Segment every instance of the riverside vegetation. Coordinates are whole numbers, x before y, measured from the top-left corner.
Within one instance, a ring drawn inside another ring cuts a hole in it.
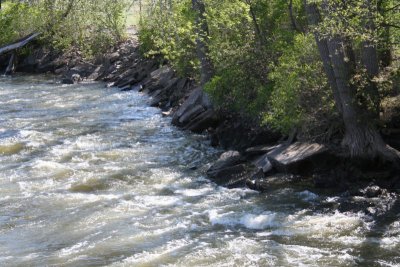
[[[316,186],[350,190],[356,182],[365,187],[372,182],[395,190],[400,188],[399,166],[400,54],[400,7],[396,1],[366,0],[343,1],[261,0],[249,0],[97,1],[3,1],[0,16],[0,48],[34,32],[40,34],[36,40],[11,54],[0,54],[0,67],[7,68],[12,63],[17,71],[40,72],[53,72],[62,76],[65,83],[77,83],[83,78],[103,80],[124,90],[138,89],[152,96],[151,105],[162,107],[166,115],[171,115],[173,124],[195,132],[208,132],[212,144],[229,149],[206,173],[219,184],[232,187],[246,185],[254,189],[265,190],[277,181],[297,182],[311,179]],[[137,40],[129,40],[125,33],[126,11],[133,5],[139,13]],[[293,176],[279,179],[281,173],[289,173]],[[382,192],[368,187],[362,192]]]

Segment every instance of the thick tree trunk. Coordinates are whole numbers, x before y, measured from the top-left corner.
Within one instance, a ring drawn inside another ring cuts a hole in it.
[[[333,37],[328,42],[328,47],[335,76],[336,82],[342,105],[342,116],[346,131],[342,144],[349,152],[352,157],[371,159],[387,156],[385,151],[386,145],[383,141],[378,131],[374,126],[373,121],[369,121],[368,111],[360,108],[356,103],[356,99],[357,89],[350,83],[355,70],[354,58],[352,54],[353,52],[349,42],[339,37]]]
[[[345,135],[342,144],[351,157],[372,160],[378,159],[383,160],[398,161],[399,157],[398,152],[387,147],[375,125],[375,121],[371,118],[371,114],[365,106],[362,106],[357,103],[357,89],[351,80],[355,72],[356,63],[351,44],[348,40],[337,35],[322,41],[316,33],[316,37],[322,59],[324,63],[326,73],[330,82],[333,91],[336,96],[334,101],[339,101],[336,106],[341,106],[341,112],[345,128]],[[315,4],[306,5],[306,9],[311,23],[315,25],[320,21],[318,9]]]
[[[206,20],[205,11],[205,6],[202,0],[192,0],[192,7],[196,14],[196,31],[197,35],[196,42],[196,48],[197,56],[200,61],[201,66],[201,70],[200,85],[203,85],[210,81],[213,75],[213,66],[210,58],[209,57],[209,48],[207,43],[208,33],[208,25]]]

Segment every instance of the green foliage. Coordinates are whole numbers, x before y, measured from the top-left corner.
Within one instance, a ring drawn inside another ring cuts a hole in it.
[[[304,134],[313,135],[317,128],[321,129],[321,125],[324,121],[329,122],[329,118],[335,114],[334,109],[334,103],[324,74],[323,69],[313,35],[309,34],[307,35],[299,34],[296,37],[292,46],[285,51],[268,77],[274,82],[274,90],[270,102],[270,109],[265,116],[265,122],[284,133],[288,133],[295,128],[301,129]]]
[[[4,8],[0,13],[0,44],[9,43],[30,33],[35,32],[41,32],[42,42],[58,49],[68,49],[72,46],[79,48],[86,56],[90,56],[102,53],[112,45],[124,38],[125,28],[125,13],[128,6],[126,0],[105,0],[101,1],[93,0],[82,1],[72,0],[38,0],[40,1],[22,2],[20,1],[16,3],[9,1],[5,2]]]
[[[173,5],[168,5],[162,2],[158,5],[153,6],[149,8],[148,13],[140,22],[140,28],[139,41],[141,45],[141,50],[146,56],[151,57],[158,55],[162,55],[182,76],[195,76],[199,64],[195,52],[195,46],[194,19],[194,15],[190,7],[190,1],[184,0],[182,1],[172,1]]]
[[[0,13],[0,45],[6,44],[16,40],[32,32],[42,24],[39,19],[40,13],[38,8],[29,5],[25,3],[17,2],[18,3],[10,2],[5,2],[4,6]]]
[[[240,114],[245,117],[255,118],[257,119],[266,108],[266,104],[268,101],[272,87],[263,84],[240,68],[236,68],[232,67],[220,72],[220,75],[214,76],[213,78],[205,87],[206,92],[210,95],[217,105],[224,110],[233,111]]]

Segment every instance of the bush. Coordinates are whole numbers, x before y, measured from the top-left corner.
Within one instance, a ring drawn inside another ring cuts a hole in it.
[[[37,1],[20,1],[16,3],[9,1],[5,2],[3,10],[0,13],[0,45],[12,42],[33,32],[42,32],[41,38],[43,43],[60,50],[68,49],[73,45],[82,51],[88,57],[103,53],[106,50],[112,45],[123,39],[125,30],[125,13],[128,6],[126,0],[109,0],[99,1],[95,0],[79,1],[72,1],[58,0],[48,1],[41,0]]]
[[[319,138],[324,137],[323,133],[329,133],[333,131],[326,131],[331,127],[336,115],[333,98],[325,76],[322,63],[320,60],[314,37],[310,34],[305,35],[300,34],[295,37],[293,45],[284,51],[278,62],[269,76],[274,85],[274,89],[269,103],[271,108],[265,115],[265,122],[284,133],[288,133],[295,129],[299,129],[301,133],[309,138]]]
[[[260,118],[261,115],[266,109],[271,90],[270,86],[262,84],[261,82],[253,77],[243,69],[239,67],[231,67],[219,72],[205,87],[206,92],[210,95],[215,104],[222,109],[240,114],[241,116],[256,119]]]

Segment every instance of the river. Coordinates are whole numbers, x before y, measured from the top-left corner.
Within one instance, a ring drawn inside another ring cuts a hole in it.
[[[213,184],[204,175],[206,168],[222,152],[209,146],[205,136],[186,133],[170,125],[170,118],[163,117],[160,111],[147,105],[147,97],[136,92],[121,92],[115,88],[106,88],[101,82],[68,86],[57,84],[51,76],[19,76],[12,78],[0,77],[0,266],[250,266],[400,266],[400,215],[380,227],[372,217],[360,212],[340,212],[332,208],[317,208],[337,201],[334,197],[297,188],[278,188],[262,194],[248,189],[227,189]]]

